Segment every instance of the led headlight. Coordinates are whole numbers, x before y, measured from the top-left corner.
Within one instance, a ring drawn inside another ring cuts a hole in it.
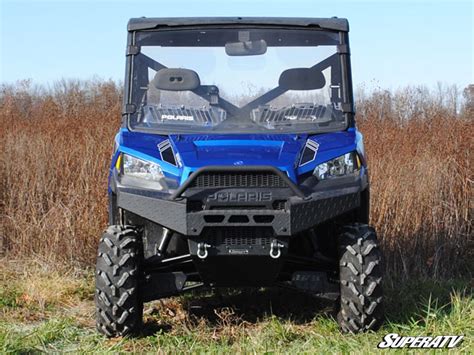
[[[158,164],[148,161],[143,160],[126,154],[122,154],[122,172],[123,176],[133,177],[145,180],[152,182],[157,182],[155,188],[162,190],[167,189],[165,181],[163,172],[161,168]]]
[[[345,176],[352,174],[356,172],[360,169],[360,161],[358,156],[356,152],[351,152],[321,164],[316,167],[313,173],[319,180],[334,178]]]

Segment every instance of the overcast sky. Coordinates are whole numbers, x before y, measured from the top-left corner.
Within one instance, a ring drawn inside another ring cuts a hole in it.
[[[130,17],[191,16],[244,16],[345,17],[349,19],[354,81],[356,85],[364,84],[369,87],[395,88],[409,84],[423,84],[434,86],[438,82],[457,84],[461,87],[473,82],[473,1],[337,1],[269,0],[213,1],[207,0],[185,1],[143,1],[98,0],[68,1],[0,0],[1,43],[0,62],[0,82],[13,82],[17,80],[30,78],[37,83],[49,83],[61,78],[77,78],[86,79],[96,76],[101,78],[119,80],[123,79],[125,58],[126,24]]]

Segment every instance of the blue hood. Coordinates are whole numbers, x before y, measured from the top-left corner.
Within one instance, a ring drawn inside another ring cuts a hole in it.
[[[299,134],[278,134],[272,135],[256,134],[234,135],[170,135],[169,137],[146,133],[133,132],[123,129],[116,138],[120,151],[159,163],[167,176],[178,179],[181,183],[185,181],[191,172],[203,166],[218,165],[268,165],[276,167],[286,172],[293,181],[297,181],[297,176],[314,169],[316,165],[345,153],[356,149],[356,132],[353,130],[315,135],[310,137]],[[174,152],[178,155],[182,165],[178,167],[162,161],[157,145],[168,138],[170,139]],[[308,138],[319,144],[316,160],[298,168],[298,160]]]
[[[293,167],[298,155],[306,141],[306,137],[291,135],[221,135],[217,136],[169,136],[181,158],[184,166],[191,168],[197,168],[208,165],[270,165],[283,168],[289,166]]]

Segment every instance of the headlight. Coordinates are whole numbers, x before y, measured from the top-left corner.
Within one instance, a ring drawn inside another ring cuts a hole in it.
[[[167,189],[165,181],[163,172],[161,168],[158,164],[131,156],[127,154],[123,154],[122,157],[123,164],[122,167],[122,174],[126,176],[143,179],[152,182],[157,182],[155,188],[162,190]]]
[[[321,164],[316,167],[313,173],[319,180],[334,178],[345,176],[352,174],[360,169],[360,161],[358,156],[356,152],[351,152]]]

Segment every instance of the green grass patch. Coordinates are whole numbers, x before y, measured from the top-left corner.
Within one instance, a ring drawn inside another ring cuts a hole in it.
[[[8,307],[9,308],[13,308],[17,307],[19,302],[18,301],[21,295],[21,293],[17,289],[10,287],[6,287],[5,285],[1,285],[4,287],[0,290],[0,308]]]
[[[316,351],[324,353],[374,352],[385,334],[392,333],[409,336],[464,335],[465,339],[456,351],[472,352],[472,337],[474,333],[474,302],[469,280],[455,280],[440,282],[429,281],[403,282],[394,280],[386,284],[386,324],[377,332],[354,335],[345,335],[340,333],[330,304],[318,301],[301,294],[282,290],[261,290],[238,292],[234,290],[222,294],[198,293],[152,303],[147,308],[143,333],[135,338],[106,339],[94,330],[94,306],[90,295],[92,289],[83,282],[78,283],[79,290],[73,293],[69,284],[62,285],[68,298],[56,300],[56,307],[49,311],[47,319],[43,317],[35,318],[35,308],[29,308],[31,304],[16,301],[25,294],[18,291],[22,287],[17,283],[5,283],[1,292],[0,335],[0,353],[72,352],[76,353],[129,351],[136,352],[206,352],[215,353],[248,352],[269,353],[312,352]],[[77,312],[77,304],[83,307]]]

